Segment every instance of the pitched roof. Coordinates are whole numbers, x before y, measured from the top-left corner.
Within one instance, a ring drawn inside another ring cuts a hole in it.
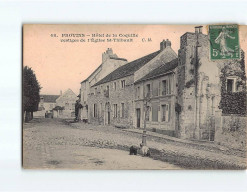
[[[44,97],[42,98],[44,98],[44,102],[56,103],[56,99],[60,96],[58,95],[40,95],[40,98]]]
[[[111,73],[109,74],[94,85],[95,86],[111,81],[125,77],[133,74],[139,69],[146,64],[160,53],[160,50],[159,50],[155,52],[140,58],[126,64],[120,67]]]
[[[135,83],[139,83],[139,82],[151,79],[157,77],[161,76],[176,68],[178,65],[178,60],[177,58],[167,63],[160,66],[149,73],[140,79],[135,82]]]
[[[81,82],[82,83],[88,80],[96,71],[102,67],[102,64],[100,64],[88,77]]]

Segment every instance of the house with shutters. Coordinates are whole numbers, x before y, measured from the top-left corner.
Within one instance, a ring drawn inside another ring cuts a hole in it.
[[[90,89],[90,94],[88,98],[88,110],[89,108],[88,121],[92,123],[107,125],[113,125],[123,127],[137,127],[138,113],[135,108],[135,82],[141,82],[141,79],[159,67],[177,59],[177,55],[171,47],[171,42],[168,40],[163,40],[160,44],[160,49],[150,54],[144,56],[126,64],[118,68],[93,85]]]
[[[149,73],[145,76],[138,80],[134,84],[135,89],[134,104],[134,110],[135,114],[134,119],[134,127],[139,128],[144,128],[144,120],[146,120],[146,128],[164,134],[175,136],[178,126],[178,114],[175,108],[177,104],[177,72],[178,60],[177,58],[173,60],[160,66]]]
[[[90,95],[90,87],[92,86],[107,75],[116,69],[127,63],[127,60],[123,58],[119,58],[113,51],[110,47],[102,54],[102,63],[97,67],[95,71],[89,75],[86,79],[81,82],[81,84],[79,96],[79,100],[80,106],[78,114],[78,119],[83,121],[87,121],[88,119],[88,98]]]

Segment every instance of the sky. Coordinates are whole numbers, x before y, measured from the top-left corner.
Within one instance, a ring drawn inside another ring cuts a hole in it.
[[[33,69],[42,88],[40,94],[59,95],[60,91],[64,92],[69,88],[77,94],[79,94],[80,82],[87,78],[102,62],[102,54],[108,48],[112,48],[114,53],[118,54],[118,57],[127,59],[129,62],[153,52],[159,50],[160,46],[160,42],[164,39],[169,39],[172,44],[172,49],[177,53],[180,46],[180,37],[187,32],[194,32],[195,25],[101,25],[55,25],[30,24],[24,25],[23,36],[23,66],[28,66]],[[247,53],[247,26],[239,26],[240,47]],[[138,36],[132,38],[134,42],[107,42],[106,39],[109,38],[113,39],[113,34],[117,36],[116,38],[128,38],[125,36]],[[104,34],[104,37],[95,37],[95,39],[104,39],[106,42],[88,42],[88,38],[92,38],[92,34]],[[62,37],[62,34],[80,34],[81,37]],[[78,39],[79,42],[64,42],[68,39]],[[203,33],[207,35],[207,27],[203,25]],[[112,37],[105,37],[108,33]],[[82,38],[86,42],[80,42]]]

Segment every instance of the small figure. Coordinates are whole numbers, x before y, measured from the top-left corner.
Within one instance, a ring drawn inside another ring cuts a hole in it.
[[[138,147],[133,145],[133,146],[130,147],[130,153],[128,154],[133,155],[137,155],[137,153]]]
[[[150,157],[151,153],[150,155],[150,151],[148,147],[142,144],[140,144],[141,149],[140,149],[143,157],[144,156]]]

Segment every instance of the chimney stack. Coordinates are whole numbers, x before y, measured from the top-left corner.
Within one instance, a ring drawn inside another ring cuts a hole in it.
[[[195,33],[198,34],[202,34],[202,27],[204,26],[196,26],[195,29]]]
[[[168,39],[166,39],[166,47],[171,47],[171,41]]]
[[[165,49],[166,47],[166,41],[164,39],[161,43],[160,41],[160,49],[161,51]]]

